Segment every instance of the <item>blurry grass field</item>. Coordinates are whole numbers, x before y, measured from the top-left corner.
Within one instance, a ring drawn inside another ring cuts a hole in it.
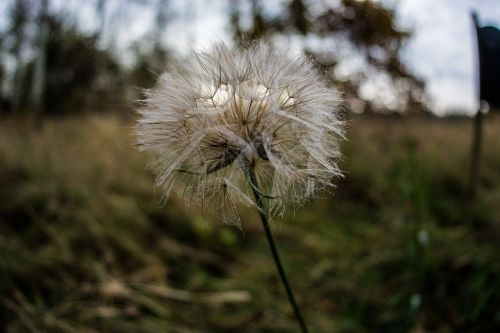
[[[131,123],[113,115],[90,115],[48,121],[40,132],[20,120],[2,119],[0,125],[0,329],[9,332],[295,332],[296,324],[275,270],[257,215],[249,209],[243,209],[244,231],[222,225],[212,215],[204,219],[195,208],[190,211],[173,199],[164,207],[153,189],[154,178],[147,168],[148,157],[134,150]],[[357,116],[349,121],[349,141],[344,142],[342,167],[346,177],[340,180],[333,196],[329,195],[274,221],[274,229],[287,271],[312,332],[499,332],[500,325],[500,118],[489,115],[486,120],[479,192],[476,200],[470,200],[466,193],[472,121],[413,117],[379,117]]]

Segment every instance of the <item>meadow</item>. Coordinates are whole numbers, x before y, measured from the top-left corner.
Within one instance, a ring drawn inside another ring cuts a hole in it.
[[[154,176],[148,168],[149,157],[135,149],[131,118],[110,114],[91,114],[47,120],[42,129],[35,129],[27,119],[0,118],[0,332],[295,332],[296,324],[277,274],[256,212],[242,206],[243,230],[218,223],[217,217],[183,205],[175,197],[162,205],[161,194],[154,190]],[[273,227],[291,283],[312,332],[498,332],[500,328],[500,115],[489,114],[486,118],[478,193],[474,199],[467,192],[472,123],[469,118],[438,118],[427,116],[350,116],[348,140],[343,142],[342,169],[346,172],[335,190],[303,207],[288,210],[285,216],[274,218]]]

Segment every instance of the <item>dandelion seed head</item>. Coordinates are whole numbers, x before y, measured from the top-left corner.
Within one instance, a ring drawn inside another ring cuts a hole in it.
[[[157,185],[162,187],[165,199],[173,190],[186,200],[199,203],[203,209],[217,208],[224,223],[241,225],[235,203],[254,205],[251,188],[245,178],[246,171],[251,170],[255,173],[259,187],[269,202],[269,213],[282,213],[287,202],[299,205],[325,187],[333,187],[332,178],[342,175],[336,163],[340,155],[338,144],[345,128],[340,117],[340,95],[335,89],[328,87],[310,61],[304,57],[289,58],[287,54],[274,51],[267,44],[257,43],[245,49],[232,48],[220,42],[213,51],[196,53],[182,68],[162,74],[155,87],[148,91],[137,124],[138,145],[141,149],[154,153],[157,171]]]

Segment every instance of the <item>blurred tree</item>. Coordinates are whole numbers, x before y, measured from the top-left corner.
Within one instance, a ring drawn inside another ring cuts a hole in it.
[[[240,0],[229,1],[229,19],[230,25],[233,31],[234,38],[237,40],[240,40],[242,36],[243,32],[241,28],[240,21],[241,18],[239,6],[240,6],[239,1]]]
[[[137,87],[144,88],[151,88],[157,80],[159,74],[164,71],[169,59],[169,52],[163,47],[158,47],[154,48],[150,51],[146,52],[143,51],[144,49],[140,43],[134,45],[136,57],[137,58],[134,66],[129,74],[129,79],[130,83]]]
[[[244,46],[247,45],[253,41],[258,39],[268,37],[270,34],[283,31],[283,24],[281,16],[273,17],[267,15],[260,0],[246,0],[250,2],[250,16],[252,24],[248,29],[243,29],[240,24],[241,18],[241,1],[231,2],[230,9],[230,23],[233,31],[234,37],[240,45]]]
[[[97,0],[96,5],[96,10],[98,17],[99,21],[96,33],[98,39],[100,39],[101,38],[105,28],[106,24],[106,20],[107,8],[106,4],[109,3],[105,0]]]
[[[22,57],[22,52],[26,45],[27,39],[27,27],[31,17],[30,9],[31,5],[29,0],[16,0],[11,3],[9,10],[10,22],[7,32],[8,40],[7,50],[9,50],[14,59],[14,76],[10,93],[10,102],[11,110],[15,113],[18,111],[20,102],[23,65],[21,55]]]
[[[155,24],[153,27],[152,35],[153,35],[152,39],[153,45],[152,51],[150,55],[149,63],[152,71],[163,71],[166,64],[169,52],[163,42],[163,37],[167,28],[169,21],[169,0],[159,0],[157,4],[156,11],[157,14]]]
[[[411,36],[411,32],[397,28],[395,10],[384,7],[381,2],[348,0],[342,0],[338,8],[329,8],[318,16],[316,20],[318,33],[323,36],[331,34],[344,34],[351,43],[363,54],[366,61],[375,69],[388,75],[394,82],[394,88],[399,99],[404,102],[402,106],[408,111],[426,109],[423,104],[424,82],[409,71],[401,59],[401,50],[404,43]]]
[[[47,57],[47,42],[49,30],[48,24],[49,16],[48,12],[49,0],[42,0],[40,6],[40,12],[37,21],[39,28],[36,49],[36,55],[34,65],[32,96],[33,106],[38,124],[41,124],[45,106],[44,99],[44,95],[46,87]]]
[[[272,23],[265,20],[263,16],[263,12],[261,4],[259,0],[251,0],[251,5],[252,11],[251,11],[253,23],[252,27],[246,33],[248,39],[251,40],[260,38],[266,34],[272,27]]]
[[[109,102],[122,98],[123,78],[120,66],[110,53],[97,47],[97,36],[85,36],[72,25],[53,15],[47,15],[48,34],[46,48],[46,85],[42,92],[42,100],[47,114],[59,114],[76,112],[91,108],[106,107]],[[28,68],[24,83],[28,87],[36,73],[37,59],[28,64]]]
[[[168,10],[169,0],[159,0],[157,4],[156,13],[156,20],[155,25],[153,29],[153,33],[154,37],[153,38],[156,45],[161,45],[162,35],[167,27],[168,19]]]
[[[305,35],[309,31],[311,27],[309,22],[307,18],[306,19],[307,8],[302,0],[291,0],[289,7],[290,16],[292,25],[302,34]]]
[[[170,52],[164,44],[164,37],[169,21],[169,0],[158,0],[155,5],[156,19],[148,37],[133,45],[137,59],[134,68],[130,71],[129,79],[133,85],[143,88],[149,88],[153,86],[159,74],[164,71],[170,57]]]
[[[349,104],[363,105],[364,110],[384,109],[388,106],[381,107],[371,101],[363,99],[361,89],[368,78],[389,78],[396,102],[395,110],[403,112],[426,110],[425,103],[424,82],[409,71],[401,59],[401,50],[404,43],[411,36],[411,32],[397,27],[395,10],[387,7],[384,3],[372,1],[343,0],[333,3],[303,0],[294,0],[282,4],[285,9],[272,16],[265,15],[258,0],[249,0],[252,8],[250,15],[252,24],[249,29],[242,29],[239,17],[241,10],[235,5],[230,6],[231,24],[235,39],[244,43],[262,37],[272,38],[278,32],[301,37],[303,41],[314,38],[325,41],[334,40],[339,43],[346,43],[346,49],[352,48],[355,53],[364,59],[365,69],[356,71],[347,77],[338,75],[335,68],[345,60],[337,54],[337,50],[321,50],[310,46],[306,51],[335,83],[342,88],[346,95],[346,99]],[[315,10],[309,10],[313,4]]]
[[[5,71],[2,60],[2,55],[1,46],[3,42],[2,37],[1,35],[0,38],[0,113],[2,113],[6,108],[7,103],[6,102],[4,95],[4,83]]]

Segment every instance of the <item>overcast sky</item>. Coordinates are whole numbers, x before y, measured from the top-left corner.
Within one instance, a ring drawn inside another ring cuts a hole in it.
[[[472,9],[478,12],[482,24],[486,23],[500,25],[500,0],[385,0],[390,5],[396,4],[400,26],[408,27],[415,31],[414,38],[405,46],[404,57],[411,68],[418,74],[426,79],[431,97],[433,110],[438,114],[453,111],[465,111],[472,114],[477,109],[476,74],[475,64],[476,58],[476,42],[470,14]],[[168,37],[172,41],[182,49],[187,49],[186,39],[197,47],[208,47],[216,37],[227,38],[227,17],[223,14],[228,2],[219,0],[191,0],[195,3],[200,3],[199,7],[195,5],[189,8],[205,8],[195,13],[194,30],[188,38],[183,38],[183,33],[189,33],[189,29],[180,25],[170,27]],[[210,2],[211,6],[202,6],[206,1]],[[265,3],[273,3],[269,0]],[[179,1],[173,0],[174,4]]]
[[[433,99],[435,112],[441,112],[451,109],[466,109],[469,113],[477,110],[476,65],[476,42],[470,14],[470,10],[475,9],[478,13],[482,24],[489,24],[500,25],[500,0],[400,0],[399,10],[401,22],[414,28],[416,34],[405,50],[405,57],[416,72],[427,79],[429,91]]]

